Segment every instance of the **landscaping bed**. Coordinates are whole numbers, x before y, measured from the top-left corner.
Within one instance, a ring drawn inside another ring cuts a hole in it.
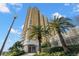
[[[48,48],[46,47],[42,48],[42,52],[39,54],[36,53],[34,56],[77,56],[77,55],[79,52],[79,45],[71,45],[67,47],[70,49],[70,53],[64,53],[64,51],[62,47],[56,47]]]

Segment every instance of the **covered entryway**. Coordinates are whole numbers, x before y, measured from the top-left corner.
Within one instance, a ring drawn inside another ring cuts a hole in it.
[[[28,53],[32,53],[36,52],[36,46],[34,45],[28,45]]]

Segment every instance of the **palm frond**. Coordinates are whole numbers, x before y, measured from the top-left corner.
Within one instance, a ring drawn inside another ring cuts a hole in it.
[[[60,30],[62,32],[66,32],[66,28],[67,29],[71,27],[75,27],[75,25],[73,25],[70,21],[71,19],[63,17],[58,18],[60,17],[55,17],[50,23],[50,25],[49,25],[52,30],[52,31],[56,32],[54,31]]]

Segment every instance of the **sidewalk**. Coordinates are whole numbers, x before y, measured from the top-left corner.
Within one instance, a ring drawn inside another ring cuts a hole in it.
[[[20,56],[32,56],[36,53],[28,53],[26,54]]]

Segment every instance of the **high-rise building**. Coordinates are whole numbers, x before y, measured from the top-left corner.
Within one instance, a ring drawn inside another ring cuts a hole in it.
[[[26,19],[24,24],[23,33],[22,32],[24,40],[23,39],[24,44],[23,42],[25,52],[37,52],[39,47],[38,42],[39,44],[38,40],[30,40],[29,37],[29,31],[27,29],[31,27],[29,26],[39,25],[43,26],[47,25],[48,21],[47,22],[47,17],[43,16],[40,12],[35,6],[34,8],[30,8],[28,9]]]
[[[37,39],[36,38],[32,39],[29,38],[29,34],[30,34],[28,30],[28,28],[29,28],[34,25],[39,25],[44,26],[48,25],[48,18],[46,16],[42,15],[38,9],[39,8],[33,7],[35,8],[29,8],[27,12],[27,14],[24,25],[22,35],[23,35],[23,39],[24,39],[22,43],[23,43],[25,52],[37,52],[39,47],[38,43],[39,45],[39,43]],[[70,28],[70,29],[71,30],[67,31],[68,32],[63,34],[62,32],[62,34],[67,45],[68,43],[70,46],[71,42],[72,42],[73,44],[74,40],[73,43],[72,41],[74,35],[75,36],[79,34],[79,29],[74,28]],[[46,39],[48,39],[52,42],[50,42],[52,46],[61,46],[61,43],[59,38],[57,34],[53,36]],[[45,39],[46,38],[43,38],[43,43]],[[52,32],[52,34],[53,34],[53,33]],[[76,40],[76,39],[75,38],[75,40]],[[53,43],[55,44],[52,44]]]

